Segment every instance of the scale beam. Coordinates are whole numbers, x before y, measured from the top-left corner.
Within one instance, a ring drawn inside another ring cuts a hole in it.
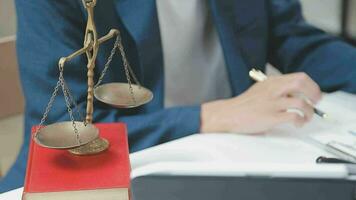
[[[85,53],[90,49],[92,48],[92,45],[90,44],[86,46],[85,46],[81,49],[80,49],[72,54],[66,57],[62,57],[59,61],[58,66],[63,69],[66,63],[70,61],[76,57],[77,57]]]
[[[108,34],[102,37],[98,40],[99,44],[99,45],[113,38],[119,34],[119,30],[115,29],[111,29]]]
[[[62,68],[64,68],[65,64],[68,62],[69,62],[74,59],[74,58],[79,56],[91,50],[93,46],[92,43],[89,43],[82,48],[78,50],[70,55],[66,57],[62,57],[59,61],[58,66]],[[99,45],[106,42],[107,41],[111,39],[119,34],[119,31],[116,29],[112,29],[108,34],[99,39],[98,40]]]

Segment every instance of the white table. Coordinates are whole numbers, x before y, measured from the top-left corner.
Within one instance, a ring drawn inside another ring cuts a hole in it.
[[[14,190],[0,195],[0,200],[21,200],[23,189],[24,188],[20,188],[15,190]]]

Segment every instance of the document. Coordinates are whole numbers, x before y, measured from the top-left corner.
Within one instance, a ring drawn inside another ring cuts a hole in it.
[[[204,134],[197,134],[181,139],[157,146],[131,155],[131,163],[133,167],[133,177],[152,172],[157,173],[178,173],[179,170],[183,173],[194,173],[194,169],[198,169],[197,173],[207,170],[212,174],[225,170],[232,172],[229,167],[234,166],[235,173],[262,174],[270,173],[274,176],[279,176],[294,177],[296,176],[307,177],[313,176],[318,177],[328,177],[332,176],[341,178],[345,178],[349,172],[345,165],[333,165],[331,169],[326,169],[330,166],[316,164],[316,160],[319,156],[340,158],[347,159],[340,152],[330,151],[329,144],[337,142],[343,146],[356,147],[356,136],[350,132],[356,130],[356,96],[341,92],[330,94],[326,94],[321,102],[317,107],[324,111],[329,115],[329,119],[325,120],[315,115],[313,120],[303,128],[296,128],[291,125],[286,125],[278,127],[264,134],[254,135],[246,135],[226,133]]]
[[[270,132],[271,135],[276,134],[285,134],[291,137],[298,137],[304,141],[313,143],[315,145],[328,150],[333,150],[329,148],[336,148],[348,154],[348,157],[344,157],[341,152],[333,152],[346,159],[356,161],[356,95],[349,94],[344,92],[338,92],[324,95],[323,99],[317,107],[328,113],[328,119],[323,119],[317,116],[314,117],[311,123],[308,123],[304,128],[295,128],[290,126],[278,127]]]

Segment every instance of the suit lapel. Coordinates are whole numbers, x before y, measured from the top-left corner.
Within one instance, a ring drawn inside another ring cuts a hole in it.
[[[254,67],[248,58],[249,54],[247,54],[242,43],[243,38],[241,33],[251,28],[255,22],[259,14],[253,11],[247,12],[259,4],[259,0],[209,0],[211,10],[221,43],[224,53],[226,63],[233,92],[233,95],[238,95],[247,89],[252,83],[248,75],[249,70]]]
[[[163,64],[162,47],[160,37],[160,33],[155,0],[116,0],[114,3],[122,22],[134,40],[138,51],[139,63],[143,76],[141,81],[145,87],[147,87],[153,90],[154,94],[163,95],[163,75]],[[148,109],[158,106],[163,106],[163,98],[155,98],[154,101],[149,104]]]

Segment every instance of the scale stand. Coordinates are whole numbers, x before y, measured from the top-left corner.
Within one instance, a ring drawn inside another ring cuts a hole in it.
[[[84,46],[72,54],[59,60],[59,70],[60,72],[59,79],[41,120],[41,122],[34,135],[35,142],[41,146],[54,149],[66,149],[71,153],[77,155],[85,155],[96,154],[105,151],[109,146],[109,142],[99,136],[99,130],[92,124],[94,108],[93,101],[95,96],[98,100],[117,108],[131,108],[143,105],[152,100],[153,96],[151,91],[141,86],[132,69],[127,60],[123,46],[119,30],[113,29],[106,35],[98,39],[94,18],[94,9],[98,0],[82,0],[83,5],[87,11],[88,15],[87,25],[85,33]],[[82,116],[76,103],[64,79],[64,67],[67,62],[85,53],[87,60],[87,85],[88,83],[87,98],[86,115],[82,122],[76,121],[74,119],[72,107],[74,105],[79,115]],[[54,101],[60,89],[63,91],[65,101],[71,121],[52,124],[47,126],[43,126],[52,107]],[[123,62],[127,83],[111,83],[100,85],[108,69],[117,49],[119,49]],[[94,85],[94,71],[96,59],[98,54],[99,46],[103,43],[117,36],[114,46],[96,85]],[[132,84],[131,77],[135,83],[136,84]]]

